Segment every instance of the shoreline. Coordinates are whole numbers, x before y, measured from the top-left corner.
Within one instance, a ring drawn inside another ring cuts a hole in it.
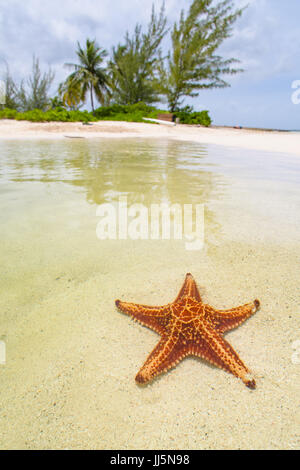
[[[262,151],[285,153],[300,156],[300,133],[291,131],[259,130],[246,128],[238,129],[227,127],[211,127],[207,128],[180,124],[173,126],[158,125],[145,123],[110,121],[99,121],[86,126],[79,122],[57,122],[35,123],[27,121],[0,120],[0,140],[8,140],[84,138],[90,139],[101,138],[143,138],[170,139],[197,142],[201,144],[213,144]]]

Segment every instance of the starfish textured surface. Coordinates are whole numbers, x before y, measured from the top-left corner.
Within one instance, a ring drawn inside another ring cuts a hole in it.
[[[258,310],[260,302],[255,300],[242,306],[226,310],[217,310],[210,306],[203,303],[194,279],[189,272],[175,301],[163,306],[147,306],[115,300],[116,306],[123,312],[129,315],[142,324],[152,329],[161,335],[161,339],[149,356],[135,378],[138,383],[147,383],[163,372],[173,367],[186,356],[192,355],[200,357],[240,378],[248,388],[254,389],[256,384],[254,379],[238,355],[222,335],[226,332],[238,326]]]

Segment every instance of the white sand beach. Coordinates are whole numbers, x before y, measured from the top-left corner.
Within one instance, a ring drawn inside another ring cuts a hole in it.
[[[191,141],[201,143],[210,143],[235,147],[266,151],[287,153],[300,155],[300,132],[271,131],[240,129],[221,127],[217,128],[213,127],[209,128],[179,124],[175,126],[144,123],[136,123],[109,121],[101,121],[93,123],[89,127],[80,123],[61,123],[57,122],[45,123],[34,123],[25,121],[5,120],[0,120],[0,139],[33,139],[82,138],[122,138],[126,137],[147,138],[164,138]]]

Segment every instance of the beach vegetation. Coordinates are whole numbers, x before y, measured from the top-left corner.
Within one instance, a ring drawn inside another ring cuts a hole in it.
[[[58,99],[61,103],[57,106],[64,107],[71,110],[79,110],[83,103],[83,99],[81,89],[81,83],[78,81],[68,77],[64,82],[59,85],[58,90]]]
[[[18,109],[25,112],[33,109],[46,110],[49,105],[50,99],[50,89],[55,77],[54,72],[49,68],[47,72],[42,73],[39,62],[39,59],[34,56],[32,63],[32,70],[31,74],[26,81],[22,80],[17,91],[17,95]]]
[[[74,108],[81,102],[85,102],[89,95],[92,111],[93,113],[95,109],[95,98],[103,105],[109,92],[109,78],[103,63],[104,60],[107,55],[107,51],[99,46],[95,40],[87,39],[84,48],[77,42],[77,49],[76,53],[79,60],[79,63],[66,63],[65,66],[74,70],[67,78],[64,83],[60,85],[59,90],[61,96],[65,104]]]
[[[97,119],[122,120],[140,122],[146,117],[155,118],[160,111],[151,106],[156,103],[167,103],[168,111],[174,114],[182,123],[191,124],[210,125],[211,120],[207,111],[194,111],[188,106],[182,107],[186,98],[198,97],[201,89],[220,88],[230,86],[223,76],[239,73],[241,69],[236,67],[238,60],[234,58],[224,58],[219,55],[218,50],[224,40],[231,36],[233,24],[241,15],[244,9],[235,9],[234,0],[191,0],[189,9],[181,11],[179,21],[168,27],[164,1],[158,14],[153,3],[151,17],[145,32],[140,24],[136,24],[133,34],[127,32],[123,42],[112,48],[111,56],[94,40],[87,38],[83,47],[78,41],[76,53],[79,62],[64,64],[72,71],[59,86],[55,96],[50,97],[50,89],[54,79],[54,74],[50,67],[47,72],[42,73],[38,59],[33,57],[31,76],[17,84],[7,69],[6,82],[6,104],[1,117],[11,116],[7,109],[17,110],[16,119],[26,119],[39,122],[53,120],[74,121],[76,115],[79,121],[88,119],[93,120],[92,115]],[[171,38],[169,50],[161,45],[169,30]],[[87,101],[91,104],[92,114],[80,110]],[[45,111],[44,115],[37,111]]]
[[[112,101],[121,105],[134,104],[139,102],[154,103],[160,100],[159,78],[158,73],[162,59],[161,43],[167,32],[167,19],[165,15],[165,6],[163,2],[160,12],[157,16],[156,12],[153,4],[151,18],[146,32],[142,32],[142,27],[139,23],[135,27],[134,33],[130,36],[129,32],[126,33],[125,40],[112,49],[112,56],[108,64],[112,94]]]
[[[88,111],[68,110],[62,107],[57,108],[48,110],[49,111],[44,111],[37,109],[35,109],[23,112],[18,112],[17,110],[4,108],[3,110],[0,110],[0,119],[7,119],[24,120],[34,122],[49,122],[53,121],[64,122],[89,122],[98,120],[93,116],[93,114]]]
[[[6,71],[4,78],[5,101],[5,107],[11,109],[17,109],[19,104],[18,101],[18,88],[9,70],[8,65]]]
[[[174,23],[171,33],[171,48],[165,61],[160,61],[160,74],[161,94],[167,98],[169,110],[173,112],[181,106],[184,98],[189,97],[198,97],[200,89],[221,88],[230,86],[224,79],[224,75],[239,73],[242,69],[233,67],[239,61],[233,57],[225,59],[216,53],[223,41],[231,36],[233,23],[241,16],[243,9],[235,9],[233,0],[222,0],[217,3],[213,0],[193,0],[187,13],[182,10],[179,21]]]
[[[42,73],[39,62],[39,59],[33,56],[32,65],[32,71],[28,78],[23,79],[18,85],[11,76],[8,66],[5,77],[5,88],[6,92],[5,103],[6,108],[13,109],[21,112],[25,112],[33,109],[46,110],[49,106],[51,100],[50,95],[50,89],[55,76],[54,72],[49,68],[47,72]]]
[[[178,108],[176,112],[174,113],[176,118],[178,118],[179,122],[182,124],[196,124],[202,125],[206,127],[210,126],[212,122],[211,118],[210,118],[208,110],[203,110],[199,112],[193,110],[192,106],[187,106],[182,108]]]
[[[141,102],[131,105],[123,105],[115,104],[108,106],[102,106],[96,109],[93,113],[88,111],[74,110],[68,110],[64,107],[60,106],[44,111],[37,109],[31,110],[24,112],[19,112],[14,109],[5,108],[0,111],[0,119],[6,119],[25,120],[33,122],[49,122],[53,121],[64,122],[93,122],[103,120],[112,121],[145,122],[143,118],[157,119],[159,114],[167,112]],[[186,107],[175,113],[175,117],[178,117],[181,123],[186,124],[199,124],[205,126],[210,126],[211,120],[208,111],[194,112],[191,107]]]

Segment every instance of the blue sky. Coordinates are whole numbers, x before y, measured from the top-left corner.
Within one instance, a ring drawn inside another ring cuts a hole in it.
[[[196,110],[208,109],[215,125],[234,125],[291,129],[300,129],[300,104],[296,105],[292,103],[292,82],[300,79],[300,0],[235,0],[237,6],[248,4],[248,8],[234,26],[233,36],[221,45],[220,52],[225,57],[235,57],[240,59],[245,72],[229,78],[231,88],[216,90],[200,91],[199,97],[186,100],[186,104],[192,104]],[[56,74],[56,85],[65,78],[68,72],[63,66],[64,62],[72,62],[76,60],[75,51],[77,41],[83,42],[87,37],[96,38],[100,45],[110,51],[112,47],[123,39],[126,30],[132,31],[137,21],[146,26],[151,12],[152,0],[79,0],[4,0],[0,0],[0,75],[4,70],[4,60],[8,63],[12,74],[16,79],[20,79],[30,73],[33,53],[40,58],[41,65],[46,69],[50,65]],[[181,8],[186,8],[191,2],[187,0],[166,0],[166,11],[170,25],[177,19]],[[153,0],[158,10],[162,0]],[[163,46],[168,48],[168,38]]]

